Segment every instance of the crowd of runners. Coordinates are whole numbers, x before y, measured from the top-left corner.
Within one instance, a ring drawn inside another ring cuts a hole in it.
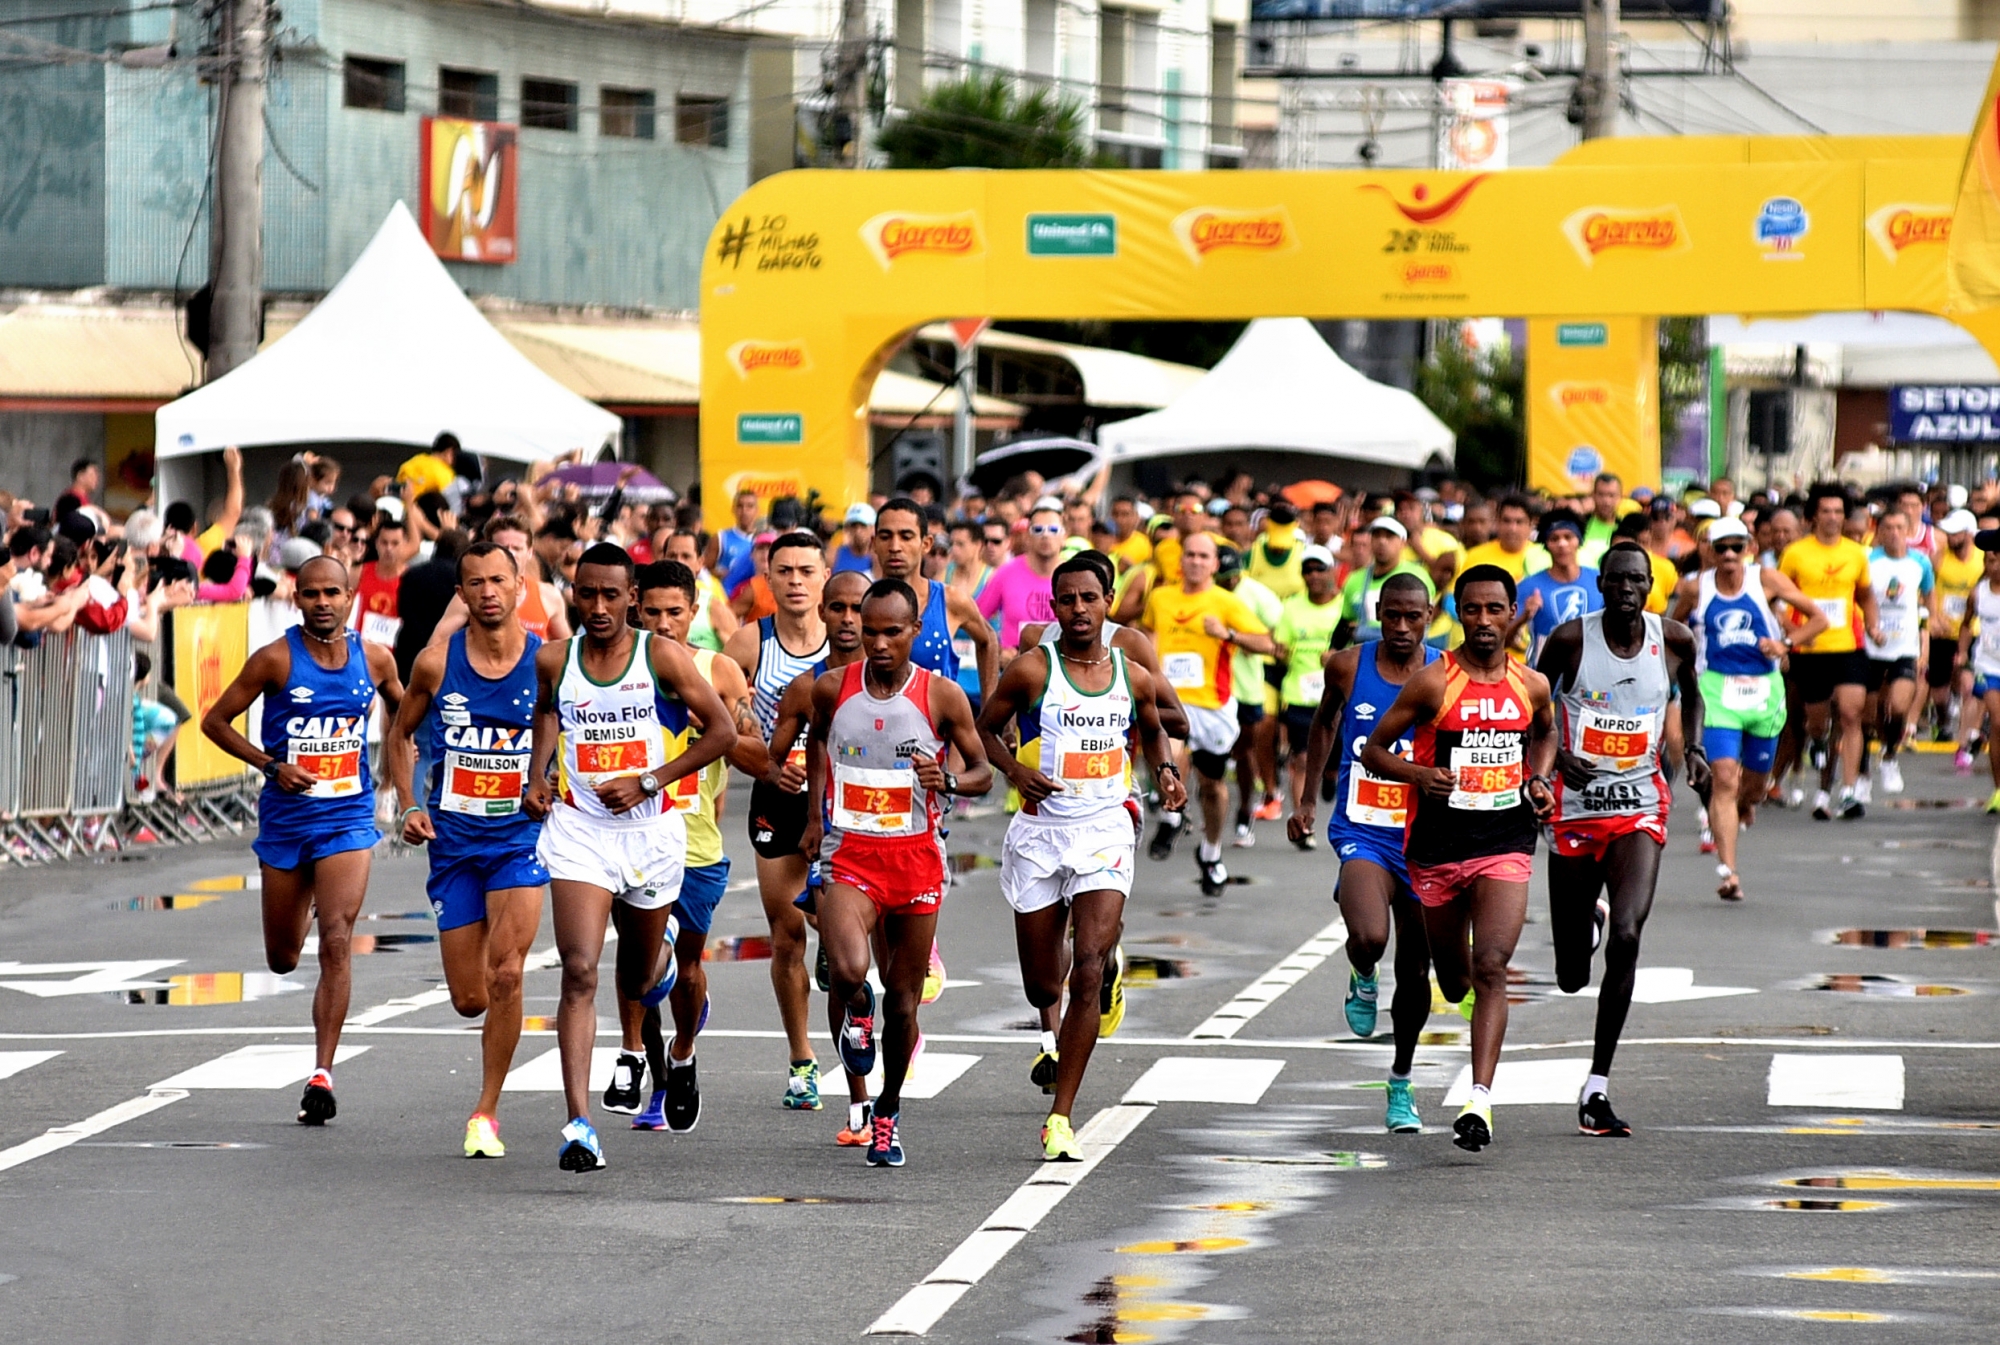
[[[645,1130],[692,1131],[702,1114],[696,1050],[710,1007],[702,953],[731,872],[723,841],[731,772],[750,782],[740,820],[753,851],[786,1059],[773,1062],[773,1102],[807,1113],[824,1107],[812,1001],[821,995],[848,1106],[836,1139],[879,1167],[904,1164],[903,1088],[922,1043],[918,1014],[943,988],[952,886],[945,827],[983,796],[1009,813],[998,884],[1014,916],[1023,992],[1041,1024],[1025,1082],[1050,1096],[1039,1145],[1048,1162],[1082,1158],[1071,1122],[1094,1047],[1124,1019],[1123,909],[1143,866],[1217,895],[1268,822],[1311,851],[1324,809],[1350,966],[1344,1019],[1357,1038],[1376,1035],[1381,963],[1393,959],[1386,1130],[1421,1130],[1409,1074],[1435,986],[1469,1018],[1473,1088],[1451,1130],[1468,1151],[1494,1142],[1491,1088],[1508,1021],[1507,971],[1528,910],[1534,851],[1546,841],[1549,920],[1560,989],[1581,991],[1602,953],[1594,1058],[1577,1106],[1584,1134],[1626,1136],[1608,1080],[1629,1005],[1678,779],[1700,803],[1686,837],[1715,857],[1718,897],[1745,900],[1738,859],[1760,806],[1849,820],[1903,787],[1899,757],[1915,738],[1949,744],[1967,774],[2000,712],[2000,580],[1998,492],[1818,486],[1795,498],[1739,498],[1726,480],[1678,501],[1604,477],[1575,499],[1478,499],[1454,484],[1386,496],[1260,491],[1242,474],[1155,500],[1048,495],[1038,479],[945,508],[922,491],[855,505],[824,531],[793,501],[732,500],[734,526],[710,537],[693,517],[607,515],[587,546],[568,525],[495,512],[449,556],[423,641],[410,648],[409,585],[388,585],[374,548],[406,540],[401,517],[376,515],[365,553],[306,557],[289,576],[297,623],[253,655],[201,723],[209,738],[265,775],[257,842],[268,964],[289,973],[317,925],[316,1066],[296,1113],[308,1125],[335,1117],[333,1062],[349,998],[349,943],[382,829],[429,852],[428,889],[453,1008],[483,1021],[483,1080],[463,1140],[466,1157],[502,1157],[498,1104],[522,1029],[522,976],[547,893],[562,979],[557,1031],[566,1106],[559,1165],[577,1173],[604,1167],[589,1083],[600,1001],[615,1003],[622,1050],[597,1105]],[[616,939],[612,996],[598,995],[605,941]],[[260,704],[250,736],[231,723]]]

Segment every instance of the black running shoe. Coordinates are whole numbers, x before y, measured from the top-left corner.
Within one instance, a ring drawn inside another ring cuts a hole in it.
[[[296,1119],[300,1124],[319,1127],[336,1116],[336,1105],[331,1086],[331,1077],[326,1070],[316,1070],[305,1087]]]
[[[1189,828],[1184,818],[1182,823],[1177,826],[1162,820],[1148,848],[1148,858],[1157,861],[1165,861],[1171,858],[1177,840]]]
[[[1579,1104],[1578,1113],[1579,1130],[1582,1135],[1601,1137],[1629,1137],[1632,1133],[1630,1126],[1614,1113],[1605,1094],[1597,1091]]]
[[[670,1060],[665,1083],[665,1112],[668,1130],[677,1133],[685,1133],[695,1129],[700,1113],[700,1094],[694,1061],[690,1060],[686,1065],[679,1065]]]
[[[614,1066],[611,1079],[603,1094],[602,1103],[607,1110],[635,1116],[640,1110],[647,1067],[643,1056],[621,1051]]]
[[[1861,820],[1865,815],[1865,806],[1858,797],[1851,795],[1844,796],[1839,817],[1843,820]]]
[[[1201,860],[1198,856],[1199,881],[1203,895],[1211,897],[1220,895],[1227,887],[1227,871],[1220,859],[1213,861]]]
[[[1479,1152],[1493,1143],[1490,1107],[1468,1102],[1453,1124],[1453,1142],[1457,1147],[1470,1152]]]

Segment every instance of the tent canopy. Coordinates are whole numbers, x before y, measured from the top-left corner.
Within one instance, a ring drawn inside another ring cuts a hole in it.
[[[591,455],[620,431],[620,418],[567,390],[513,347],[479,312],[433,255],[406,206],[399,201],[346,275],[293,331],[227,375],[157,410],[155,457],[169,459],[237,446],[367,441],[428,446],[439,432],[450,430],[470,452],[520,462],[554,457],[576,447]]]
[[[1374,382],[1341,360],[1304,318],[1270,318],[1253,321],[1223,359],[1199,382],[1165,409],[1107,425],[1098,434],[1113,463],[1216,450],[1262,450],[1311,454],[1416,471],[1438,458],[1451,461],[1455,436],[1413,394]]]

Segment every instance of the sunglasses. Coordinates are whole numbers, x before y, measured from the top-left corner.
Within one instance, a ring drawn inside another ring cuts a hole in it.
[[[1746,543],[1740,539],[1727,539],[1713,544],[1713,550],[1719,555],[1744,553],[1747,549]]]
[[[1055,525],[1030,525],[1029,532],[1034,535],[1055,536],[1063,535],[1065,529],[1061,524]]]
[[[1007,538],[1003,536],[987,536],[982,539],[982,544],[988,546],[1005,546],[1007,543]]]

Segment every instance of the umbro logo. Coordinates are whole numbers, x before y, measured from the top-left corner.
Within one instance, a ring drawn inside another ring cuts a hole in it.
[[[1357,718],[1373,718],[1377,712],[1377,708],[1370,703],[1362,702],[1354,706],[1354,713]]]
[[[454,692],[448,692],[441,699],[445,704],[455,709],[464,707],[468,702],[468,697],[460,693]]]
[[[290,692],[291,699],[297,704],[305,704],[311,702],[313,698],[313,693],[311,689],[306,687],[293,687]]]

